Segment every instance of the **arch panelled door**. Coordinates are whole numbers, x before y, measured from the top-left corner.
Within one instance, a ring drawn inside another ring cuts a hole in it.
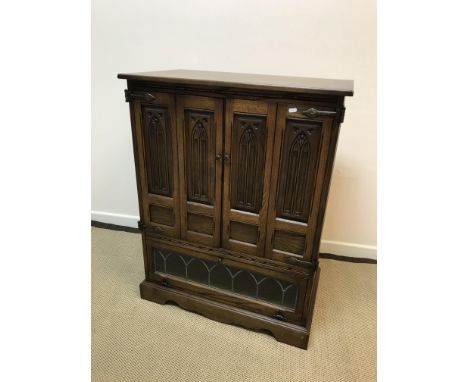
[[[167,236],[180,237],[179,184],[178,171],[175,102],[174,94],[154,93],[148,93],[147,99],[135,100],[134,106],[131,110],[135,128],[133,140],[139,147],[137,164],[139,176],[138,183],[140,202],[140,213],[144,224]]]
[[[240,100],[227,100],[226,109],[225,138],[224,155],[223,220],[222,247],[229,249],[258,256],[264,256],[269,193],[272,152],[274,135],[276,111],[276,103]]]
[[[177,97],[177,125],[179,148],[178,155],[180,190],[181,238],[190,241],[215,247],[219,247],[221,234],[221,206],[222,166],[221,159],[223,136],[223,103],[222,99],[182,95]]]
[[[323,116],[311,119],[296,110],[306,110],[313,105],[279,104],[277,114],[275,144],[273,155],[271,181],[266,240],[266,257],[277,260],[291,262],[291,260],[310,261],[312,256],[318,256],[318,248],[313,248],[313,240],[319,213],[319,208],[326,168],[333,121],[333,117]]]

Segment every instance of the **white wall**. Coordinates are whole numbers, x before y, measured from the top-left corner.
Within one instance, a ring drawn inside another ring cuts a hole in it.
[[[138,204],[133,159],[128,104],[124,102],[125,81],[116,79],[117,73],[181,68],[346,79],[355,80],[355,96],[346,100],[347,113],[341,131],[323,235],[322,251],[344,255],[376,258],[376,0],[353,0],[209,1],[92,0],[92,219],[119,224],[135,224],[138,213]]]

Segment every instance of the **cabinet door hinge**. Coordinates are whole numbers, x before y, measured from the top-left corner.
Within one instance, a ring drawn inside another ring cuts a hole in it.
[[[139,92],[131,91],[127,89],[126,91],[125,89],[125,98],[126,102],[136,101],[141,101],[145,102],[150,103],[156,100],[156,97],[149,93],[143,92]]]
[[[337,108],[337,111],[336,118],[339,122],[341,124],[344,120],[345,113],[346,109],[343,105],[342,107]]]
[[[318,260],[316,259],[311,259],[310,261],[306,261],[300,260],[293,256],[285,256],[285,261],[290,264],[299,266],[304,267],[310,269],[313,271],[317,270],[316,269],[318,264]]]
[[[151,225],[147,225],[142,222],[143,221],[138,221],[138,229],[141,231],[150,231],[158,234],[163,233],[163,230],[159,227]]]
[[[345,110],[345,106],[340,106],[335,109],[335,111],[321,110],[312,107],[304,110],[300,110],[296,107],[289,108],[289,113],[294,113],[298,112],[302,114],[309,119],[313,119],[321,117],[332,117],[341,124],[344,119]]]

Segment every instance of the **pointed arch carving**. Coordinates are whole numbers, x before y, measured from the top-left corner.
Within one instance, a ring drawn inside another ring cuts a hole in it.
[[[212,113],[205,113],[188,111],[187,120],[189,124],[187,130],[187,196],[189,200],[207,204],[212,204],[213,192],[211,179],[214,179],[213,154],[213,122]]]
[[[266,121],[265,117],[257,116],[235,115],[233,124],[232,161],[231,202],[232,207],[238,209],[258,213],[261,207],[263,184],[264,170],[266,133],[265,128]]]
[[[173,179],[172,168],[172,152],[170,123],[168,119],[167,109],[163,108],[146,107],[144,110],[144,125],[146,137],[146,148],[145,158],[148,171],[148,189],[150,193],[162,195],[171,196],[173,187],[172,183]]]
[[[305,180],[309,171],[310,162],[309,158],[310,154],[310,143],[307,136],[304,132],[300,132],[294,139],[291,145],[288,156],[288,167],[286,175],[286,182],[284,206],[284,211],[292,215],[301,215],[303,212],[306,187],[306,183]]]
[[[321,122],[316,122],[289,120],[286,125],[283,148],[281,157],[280,178],[280,188],[277,213],[280,217],[307,222],[313,191],[312,186],[315,182],[316,173],[318,166],[318,155],[320,148],[322,136]]]

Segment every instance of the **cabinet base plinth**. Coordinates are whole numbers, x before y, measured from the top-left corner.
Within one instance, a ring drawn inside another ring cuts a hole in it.
[[[285,322],[263,315],[218,302],[213,301],[178,290],[173,289],[148,281],[143,281],[140,285],[140,292],[141,298],[161,304],[173,303],[186,310],[200,314],[208,318],[224,323],[238,326],[252,330],[266,332],[274,336],[277,341],[304,349],[307,349],[309,337],[309,331],[305,327]]]

